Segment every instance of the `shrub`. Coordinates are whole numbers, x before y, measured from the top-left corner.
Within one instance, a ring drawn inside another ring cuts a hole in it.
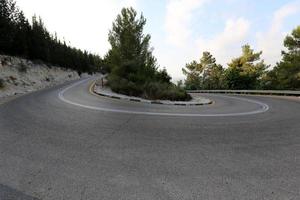
[[[110,75],[108,78],[108,82],[110,87],[114,92],[131,96],[137,96],[153,100],[163,100],[182,101],[186,101],[191,100],[191,96],[184,90],[171,83],[153,82],[148,82],[144,84],[139,85],[126,79],[121,78],[117,76]]]
[[[0,89],[3,89],[5,86],[4,80],[1,78],[0,79]]]
[[[144,88],[144,92],[143,96],[148,99],[154,99],[152,100],[159,99],[163,100],[180,101],[186,101],[191,100],[191,96],[190,95],[186,93],[186,91],[180,88],[175,85],[170,83],[150,82],[151,83],[147,83]]]
[[[143,91],[142,87],[137,85],[132,82],[122,78],[115,76],[109,76],[108,81],[109,86],[111,87],[112,91],[122,94],[133,96],[139,96],[141,95]]]
[[[28,69],[28,67],[23,63],[21,63],[18,69],[18,71],[22,73],[26,73]]]

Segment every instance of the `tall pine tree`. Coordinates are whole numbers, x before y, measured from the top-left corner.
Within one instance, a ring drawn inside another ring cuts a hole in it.
[[[300,26],[299,26],[293,30],[291,34],[286,37],[284,41],[284,45],[288,50],[282,52],[282,61],[278,63],[273,70],[269,72],[265,80],[265,87],[268,89],[283,89],[296,90],[300,90]]]

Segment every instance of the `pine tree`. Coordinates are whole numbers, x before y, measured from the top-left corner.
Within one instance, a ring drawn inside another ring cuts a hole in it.
[[[186,92],[170,82],[171,78],[167,73],[166,69],[158,70],[156,58],[152,54],[153,49],[150,46],[150,34],[143,34],[144,27],[146,23],[146,19],[142,15],[138,17],[137,12],[132,8],[124,8],[117,17],[109,34],[109,40],[111,47],[105,59],[105,63],[110,69],[110,73],[108,77],[108,81],[110,86],[113,91],[132,96],[142,96],[146,98],[153,99],[185,100],[189,100],[191,97]]]
[[[216,63],[216,59],[208,52],[204,52],[202,57],[200,61],[200,65],[202,66],[203,70],[202,85],[202,89],[206,89],[210,90],[215,89],[221,89],[224,87],[223,84],[223,71],[224,73],[223,67],[219,64]]]
[[[15,26],[15,32],[16,30],[12,44],[12,51],[14,55],[18,55],[23,57],[27,57],[29,53],[29,48],[30,42],[29,40],[31,28],[29,23],[27,19],[25,17],[22,11],[18,13],[17,18],[17,22]]]
[[[284,45],[287,49],[287,51],[283,51],[282,54],[283,57],[281,62],[278,63],[272,71],[270,71],[265,79],[265,87],[268,89],[281,89],[300,90],[300,26],[299,26],[293,30],[291,34],[286,37],[284,41]]]
[[[0,52],[3,53],[12,53],[11,50],[13,41],[14,33],[15,35],[14,24],[15,4],[13,1],[7,0],[0,0]]]
[[[129,81],[130,82],[142,84],[146,82],[146,80],[153,79],[155,75],[157,68],[156,60],[152,54],[152,50],[149,45],[150,41],[150,35],[144,35],[143,30],[146,23],[146,19],[141,15],[138,19],[137,12],[132,8],[123,8],[120,15],[118,15],[109,34],[109,40],[111,47],[106,58],[107,62],[111,69],[111,75],[121,77]]]
[[[259,87],[260,85],[260,81],[265,72],[265,70],[269,67],[263,62],[265,61],[260,59],[262,52],[260,52],[254,53],[254,50],[248,45],[246,45],[242,47],[242,55],[239,57],[232,60],[228,65],[229,66],[225,73],[226,81],[229,88],[230,89],[255,89]]]
[[[182,69],[183,72],[187,77],[185,81],[185,86],[186,84],[187,89],[220,89],[224,87],[223,84],[223,73],[224,71],[222,66],[218,64],[216,64],[216,59],[212,56],[210,52],[203,52],[203,54],[201,58],[199,63],[196,61],[190,62],[192,63],[187,64],[185,69]]]
[[[186,64],[185,68],[182,69],[183,74],[186,75],[185,84],[186,89],[191,90],[201,89],[201,78],[202,80],[201,74],[203,73],[203,69],[201,65],[196,61],[192,61],[191,63]]]

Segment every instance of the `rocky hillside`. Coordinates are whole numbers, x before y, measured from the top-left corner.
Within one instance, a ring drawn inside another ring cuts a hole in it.
[[[5,97],[14,95],[19,94],[23,94],[29,92],[38,90],[47,87],[59,84],[68,81],[79,79],[80,77],[77,72],[65,69],[59,67],[51,66],[38,62],[33,62],[28,60],[15,57],[0,55],[0,97]]]

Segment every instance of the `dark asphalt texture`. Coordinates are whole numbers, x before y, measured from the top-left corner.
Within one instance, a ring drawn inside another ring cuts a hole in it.
[[[92,79],[66,91],[64,97],[73,102],[96,107],[144,112],[202,114],[241,113],[260,109],[259,105],[241,99],[248,99],[268,104],[270,108],[267,112],[257,114],[220,117],[191,117],[132,114],[99,111],[72,105],[62,101],[58,97],[59,92],[69,84],[67,84],[29,94],[0,105],[0,200],[45,200],[97,200],[122,199],[127,200],[144,199],[163,200],[174,199],[182,200],[189,199],[220,200],[300,200],[300,99],[256,96],[247,96],[201,95],[216,101],[213,105],[193,107],[157,105],[123,101],[96,96],[89,93],[89,86]]]

